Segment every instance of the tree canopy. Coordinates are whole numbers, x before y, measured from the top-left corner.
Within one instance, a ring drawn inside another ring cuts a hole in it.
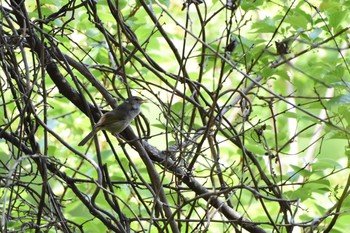
[[[350,118],[349,17],[350,1],[306,1],[221,0],[149,1],[100,1],[4,0],[1,5],[0,46],[1,121],[0,130],[0,222],[1,232],[307,232],[342,232],[349,228],[350,190],[349,156]],[[111,110],[132,94],[147,100],[141,113],[126,130],[116,136],[102,130],[83,147],[77,145],[105,112]]]

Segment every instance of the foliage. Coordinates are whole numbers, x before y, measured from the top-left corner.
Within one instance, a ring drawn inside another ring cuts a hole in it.
[[[349,1],[234,1],[203,1],[199,0],[173,1],[32,1],[7,0],[1,4],[1,71],[0,181],[1,219],[1,232],[31,231],[36,232],[242,232],[341,232],[349,227],[349,161],[350,111],[349,28]],[[100,113],[115,107],[116,101],[136,94],[148,100],[142,107],[142,114],[118,138],[102,131],[86,147],[77,147],[78,143],[100,117]]]

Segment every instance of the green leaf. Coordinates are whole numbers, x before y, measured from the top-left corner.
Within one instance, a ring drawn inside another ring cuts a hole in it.
[[[304,201],[310,198],[313,192],[309,187],[304,186],[304,187],[298,189],[294,191],[288,191],[283,194],[287,197],[291,200],[300,199],[302,201]]]
[[[341,95],[333,97],[332,99],[325,103],[325,104],[327,107],[331,107],[343,105],[346,105],[350,104],[350,95],[348,94],[343,94],[345,95]]]
[[[290,23],[294,29],[299,30],[297,29],[301,29],[300,28],[305,30],[307,28],[308,20],[302,15],[295,15],[287,17],[286,22]]]
[[[273,33],[275,30],[276,29],[275,22],[271,17],[266,17],[265,19],[258,21],[257,21],[252,25],[252,29],[255,29],[254,32],[269,33]]]
[[[152,124],[152,126],[163,130],[165,129],[165,125],[160,123],[154,123],[156,124]]]
[[[345,17],[348,16],[348,11],[344,12],[345,11],[338,11],[340,12],[335,12],[329,15],[329,25],[334,28],[338,28],[341,24]]]
[[[327,159],[323,158],[316,163],[314,163],[311,165],[314,172],[319,171],[322,173],[327,169],[332,169],[339,168],[343,167],[341,166],[335,161],[331,159]]]
[[[246,11],[254,10],[259,9],[260,6],[263,5],[264,1],[262,0],[258,0],[254,1],[241,1],[241,4],[240,5],[243,10]]]
[[[290,166],[295,172],[296,173],[304,177],[309,177],[312,173],[305,168],[304,167],[300,167],[295,165],[290,165]]]
[[[330,84],[330,86],[335,87],[341,88],[342,89],[346,89],[350,87],[350,82],[338,81],[340,82],[334,82]]]
[[[295,112],[288,111],[283,114],[285,117],[297,119],[300,118],[300,114],[298,114]]]
[[[320,5],[320,11],[323,12],[337,12],[339,11],[341,7],[340,5],[340,1],[327,0],[323,0],[321,4]]]

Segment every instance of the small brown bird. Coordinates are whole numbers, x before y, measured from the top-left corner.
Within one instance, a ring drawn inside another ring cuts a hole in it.
[[[87,141],[88,141],[100,130],[106,130],[112,133],[113,135],[118,134],[128,127],[133,119],[140,113],[140,106],[145,102],[141,97],[132,96],[127,99],[121,104],[114,109],[102,115],[102,116],[92,130],[78,145],[81,146],[85,145]]]

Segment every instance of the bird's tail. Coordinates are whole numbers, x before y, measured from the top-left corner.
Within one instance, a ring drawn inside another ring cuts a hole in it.
[[[91,131],[78,145],[78,146],[82,146],[86,144],[96,133],[97,132],[95,129]]]

